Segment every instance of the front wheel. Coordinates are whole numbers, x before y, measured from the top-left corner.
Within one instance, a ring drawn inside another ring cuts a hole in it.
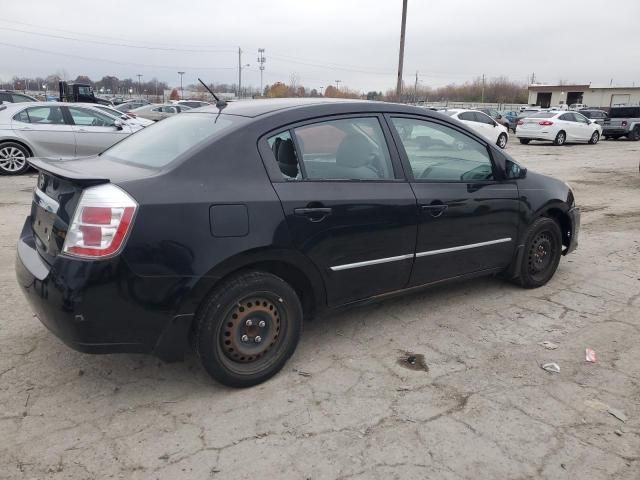
[[[556,136],[556,137],[553,143],[555,144],[553,145],[561,146],[565,144],[566,140],[566,134],[564,131],[560,131]]]
[[[636,141],[640,140],[640,126],[635,126],[628,136],[628,139],[632,141]]]
[[[529,144],[531,140],[530,139],[520,138],[519,140],[521,144],[527,145]]]
[[[29,167],[26,159],[31,155],[26,148],[19,144],[14,142],[5,142],[0,145],[0,175],[18,175],[27,171]]]
[[[293,353],[298,343],[302,327],[303,312],[298,296],[291,286],[279,277],[265,272],[255,271],[235,276],[221,284],[205,299],[196,321],[196,349],[204,367],[211,377],[225,385],[233,387],[249,387],[265,381],[277,373]]]
[[[507,134],[505,133],[501,133],[498,138],[496,144],[502,149],[506,148],[508,140]]]
[[[594,131],[588,143],[591,144],[597,144],[600,138],[600,136],[598,132],[596,131]]]
[[[553,219],[546,217],[541,217],[534,222],[527,232],[525,239],[525,249],[518,279],[521,286],[525,288],[537,288],[544,285],[552,278],[556,271],[559,263],[562,251],[562,237],[559,225]]]

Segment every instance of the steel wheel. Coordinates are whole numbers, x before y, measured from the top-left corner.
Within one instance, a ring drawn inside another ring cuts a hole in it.
[[[549,267],[553,261],[555,250],[554,243],[550,233],[547,231],[542,231],[534,238],[530,245],[528,252],[528,271],[533,277],[544,275],[546,274]]]
[[[554,275],[559,263],[562,252],[562,234],[559,225],[554,219],[546,217],[541,217],[534,222],[527,231],[525,243],[525,247],[518,280],[521,286],[528,288],[537,288],[547,283]]]
[[[5,174],[14,175],[22,172],[27,169],[27,164],[26,160],[27,156],[23,149],[19,148],[14,144],[6,144],[0,147],[0,170]]]

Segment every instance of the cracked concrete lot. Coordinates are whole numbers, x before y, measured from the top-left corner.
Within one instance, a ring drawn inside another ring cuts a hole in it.
[[[351,310],[306,324],[300,347],[281,373],[263,385],[243,391],[224,388],[209,379],[192,355],[184,363],[164,364],[152,357],[135,355],[90,356],[69,350],[33,317],[15,281],[13,267],[16,240],[29,207],[35,175],[16,178],[0,177],[0,291],[3,297],[0,318],[0,478],[55,479],[243,479],[247,478],[310,479],[430,478],[435,479],[639,479],[640,472],[640,143],[622,141],[560,147],[545,145],[521,146],[513,136],[507,150],[530,168],[571,182],[584,213],[579,250],[562,260],[556,276],[546,287],[527,291],[493,277],[441,287],[378,304]],[[540,363],[557,362],[561,369],[559,375],[541,370]],[[585,362],[585,347],[597,351],[597,363]],[[538,344],[545,340],[559,345],[553,351]],[[608,412],[626,416],[625,423]]]

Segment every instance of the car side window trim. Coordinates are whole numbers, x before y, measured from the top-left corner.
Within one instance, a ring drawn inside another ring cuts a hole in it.
[[[502,170],[498,167],[497,162],[488,144],[484,139],[471,136],[468,132],[462,130],[459,126],[452,123],[445,122],[440,119],[428,117],[424,117],[403,113],[385,113],[384,117],[390,129],[393,140],[398,152],[406,177],[410,182],[421,183],[433,183],[444,184],[448,183],[461,184],[488,184],[503,183],[505,180]],[[407,154],[401,139],[398,134],[397,130],[393,126],[393,118],[398,118],[429,122],[449,128],[468,137],[474,141],[485,147],[488,157],[490,160],[494,179],[490,180],[475,180],[471,181],[455,180],[419,179],[415,177]]]
[[[338,114],[316,117],[284,125],[266,132],[260,136],[257,142],[258,151],[272,183],[302,182],[325,183],[344,183],[363,182],[374,183],[407,182],[407,178],[405,169],[396,147],[394,138],[383,113],[377,112],[363,112],[359,113]],[[309,179],[304,168],[303,162],[298,163],[304,178],[293,180],[284,178],[277,165],[271,149],[268,144],[267,139],[284,133],[288,131],[294,142],[297,155],[301,150],[294,129],[315,124],[339,120],[359,119],[357,118],[374,118],[378,120],[383,136],[384,141],[390,157],[394,178],[378,179]]]

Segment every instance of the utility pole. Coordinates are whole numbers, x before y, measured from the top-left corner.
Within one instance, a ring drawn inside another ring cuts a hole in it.
[[[407,4],[407,0],[403,0],[402,20],[401,27],[400,47],[399,54],[399,58],[397,79],[396,94],[399,100],[402,89],[402,79],[403,69],[404,51],[406,22]]]
[[[339,86],[342,81],[340,80],[335,80],[336,85],[336,89],[339,90]]]
[[[241,92],[241,88],[242,68],[242,63],[241,59],[242,51],[240,47],[238,47],[238,90],[237,94],[238,98],[240,98]]]
[[[324,86],[320,86],[319,89],[320,87],[320,96],[324,96],[323,95]]]
[[[266,59],[264,55],[265,49],[263,48],[259,48],[258,51],[258,56],[257,61],[259,65],[260,75],[260,95],[263,95],[263,72],[265,68],[264,64],[266,61]]]
[[[414,94],[414,102],[417,102],[418,94],[417,95],[418,81],[418,72],[417,70],[415,75]]]
[[[141,74],[137,74],[138,80],[138,96],[141,97],[141,78],[144,76]]]
[[[183,71],[178,71],[180,72],[176,72],[180,75],[180,82],[181,96],[181,100],[185,99],[184,98],[183,81],[183,75],[186,73]]]
[[[482,96],[481,103],[484,103],[485,84],[485,74],[483,74],[482,77]]]

